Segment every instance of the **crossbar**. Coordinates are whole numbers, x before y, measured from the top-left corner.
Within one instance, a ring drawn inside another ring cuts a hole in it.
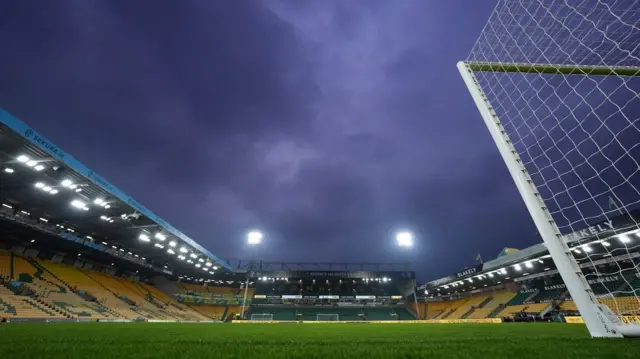
[[[492,62],[465,62],[472,71],[481,72],[525,73],[561,74],[566,75],[590,75],[609,76],[613,75],[622,76],[640,76],[640,67],[628,66],[601,66],[579,65],[555,64],[538,64],[516,63]]]

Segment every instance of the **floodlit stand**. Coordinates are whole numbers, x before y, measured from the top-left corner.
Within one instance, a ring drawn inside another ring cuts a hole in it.
[[[457,67],[509,171],[559,272],[579,310],[590,333],[594,337],[640,336],[640,325],[622,324],[618,317],[605,306],[599,303],[576,261],[571,251],[565,242],[560,231],[538,191],[516,149],[513,145],[499,118],[475,76],[474,71],[537,73],[547,73],[603,75],[623,73],[627,74],[640,74],[640,68],[629,68],[593,67],[565,65],[536,65],[458,62]]]

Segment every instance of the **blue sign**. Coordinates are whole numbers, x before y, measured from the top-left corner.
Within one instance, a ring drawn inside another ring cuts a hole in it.
[[[115,197],[128,204],[167,231],[204,254],[208,256],[211,260],[220,264],[230,271],[232,269],[230,265],[205,249],[194,241],[149,210],[127,195],[101,176],[97,174],[72,156],[64,151],[31,128],[26,124],[0,108],[0,122],[4,124],[15,132],[21,135],[31,143],[52,156],[54,158],[61,161]]]

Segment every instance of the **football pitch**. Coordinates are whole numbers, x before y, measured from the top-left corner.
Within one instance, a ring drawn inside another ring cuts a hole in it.
[[[301,358],[483,358],[638,358],[640,351],[640,340],[618,339],[590,339],[584,325],[538,323],[470,324],[243,324],[179,323],[14,323],[0,326],[0,358],[95,358]]]

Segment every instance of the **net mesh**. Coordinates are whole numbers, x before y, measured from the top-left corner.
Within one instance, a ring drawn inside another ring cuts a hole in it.
[[[499,0],[496,6],[467,59],[468,63],[487,62],[498,63],[493,71],[474,71],[478,82],[498,117],[557,225],[572,249],[568,254],[576,259],[596,295],[618,314],[640,314],[640,261],[637,253],[640,248],[640,146],[640,1],[630,0]],[[559,69],[581,67],[585,73],[571,74]],[[600,75],[588,74],[594,67],[600,67],[610,74]],[[556,68],[558,73],[551,74],[543,70]]]
[[[255,321],[272,321],[273,319],[273,314],[269,313],[263,313],[261,314],[252,314],[251,313],[250,320]]]
[[[316,320],[319,321],[339,321],[339,315],[337,314],[317,314],[317,316]]]

